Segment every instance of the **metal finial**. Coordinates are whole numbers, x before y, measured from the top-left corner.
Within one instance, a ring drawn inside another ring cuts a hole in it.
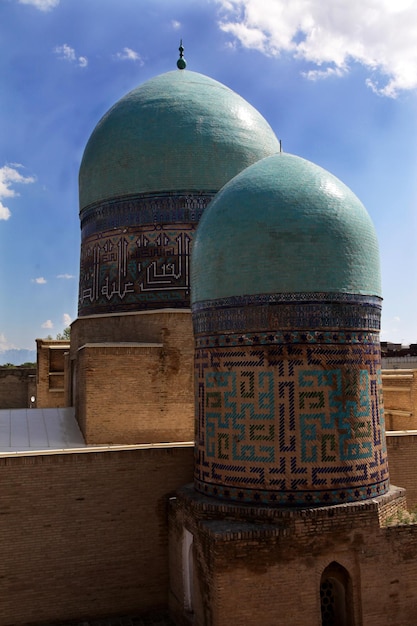
[[[182,40],[181,38],[180,43],[179,50],[180,56],[177,62],[177,65],[178,69],[183,70],[186,68],[186,61],[183,56],[184,48],[182,44]]]

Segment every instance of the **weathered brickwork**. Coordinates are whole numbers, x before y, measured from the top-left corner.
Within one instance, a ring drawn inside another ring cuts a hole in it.
[[[410,510],[417,510],[417,489],[416,470],[417,448],[417,431],[410,432],[387,432],[387,445],[390,476],[391,483],[406,488],[408,506]]]
[[[192,479],[193,447],[168,447],[155,449],[148,448],[132,450],[41,456],[0,457],[1,496],[0,501],[0,626],[35,623],[44,625],[58,621],[116,615],[140,614],[151,609],[166,607],[168,590],[168,556],[167,503],[174,490]]]
[[[69,402],[75,405],[77,418],[87,442],[92,444],[105,443],[129,444],[168,441],[189,441],[194,439],[194,402],[192,325],[189,311],[167,311],[159,312],[87,317],[78,319],[72,326],[71,355],[71,367],[76,383],[69,388],[75,388],[75,396]]]
[[[31,403],[29,398],[36,395],[36,368],[6,368],[0,367],[0,409],[25,408],[29,407]]]
[[[65,394],[65,355],[69,350],[69,343],[61,340],[57,340],[37,339],[37,368],[36,391],[36,406],[40,408],[46,408],[63,407],[67,406]]]
[[[172,502],[170,517],[171,588],[170,599],[171,609],[181,624],[185,594],[184,585],[188,565],[178,547],[183,538],[185,528],[192,536],[193,601],[194,625],[199,626],[224,626],[232,624],[275,626],[321,625],[320,584],[323,573],[329,565],[336,563],[346,571],[350,581],[349,587],[354,623],[369,626],[414,626],[417,607],[417,593],[415,587],[417,576],[417,525],[405,527],[383,527],[386,516],[405,507],[404,493],[398,488],[372,501],[311,509],[282,510],[246,505],[228,505],[197,494],[190,488],[182,488]]]
[[[417,370],[405,370],[384,370],[382,374],[382,379],[384,394],[384,403],[386,419],[386,426],[387,430],[395,431],[406,430],[417,430]]]

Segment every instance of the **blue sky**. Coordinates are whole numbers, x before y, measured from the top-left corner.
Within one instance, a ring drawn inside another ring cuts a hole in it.
[[[10,348],[34,349],[36,337],[54,336],[76,317],[80,242],[78,211],[78,170],[85,144],[100,117],[124,94],[154,75],[175,69],[179,40],[183,39],[188,68],[219,80],[243,96],[265,116],[282,142],[284,150],[311,160],[335,174],[359,196],[374,221],[380,242],[384,301],[381,339],[417,343],[417,3],[413,0],[235,0],[0,0],[0,354]]]

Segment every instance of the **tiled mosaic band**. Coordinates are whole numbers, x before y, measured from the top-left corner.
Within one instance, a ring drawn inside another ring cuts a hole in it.
[[[246,333],[251,338],[236,345],[228,345],[224,340],[231,335],[222,333],[202,335],[196,339],[196,381],[198,396],[195,484],[197,489],[209,495],[235,500],[304,506],[354,501],[385,493],[388,487],[388,474],[381,390],[379,338],[377,333],[338,330],[334,339],[316,326],[316,330],[303,333],[287,333],[275,328],[264,334]],[[213,344],[219,337],[221,344]],[[328,338],[321,341],[320,334]],[[248,322],[247,330],[253,331]]]
[[[380,321],[381,301],[379,297],[359,296],[348,294],[330,294],[313,293],[309,294],[294,294],[260,295],[256,301],[253,296],[249,297],[230,298],[193,305],[193,317],[194,331],[197,337],[218,335],[222,333],[248,333],[257,333],[274,329],[281,332],[288,330],[298,331],[306,330],[312,338],[317,329],[321,332],[332,329],[338,332],[342,330],[357,331],[380,331]]]
[[[315,343],[334,344],[380,344],[379,334],[368,332],[330,331],[308,331],[304,332],[294,331],[275,331],[277,332],[237,333],[224,333],[216,335],[195,337],[196,348],[213,347],[232,347],[246,345],[259,345],[300,343],[317,344]]]
[[[79,316],[113,312],[146,310],[160,308],[188,308],[190,304],[190,277],[189,266],[191,245],[199,218],[213,194],[169,194],[149,195],[109,202],[87,208],[82,213],[82,235],[79,298]]]
[[[148,193],[114,199],[94,204],[85,208],[80,212],[82,239],[86,238],[113,228],[124,228],[128,226],[140,226],[154,224],[169,224],[189,222],[197,224],[205,208],[214,196],[216,192],[206,193],[186,191],[182,192],[160,192],[153,194]]]
[[[206,495],[212,496],[220,499],[229,500],[251,504],[255,504],[274,506],[285,506],[289,507],[294,506],[321,506],[346,503],[364,500],[377,497],[387,492],[389,488],[389,482],[388,480],[372,485],[350,489],[331,491],[305,491],[299,490],[296,492],[291,491],[287,492],[280,492],[258,489],[232,488],[208,484],[195,479],[194,483],[197,490]]]

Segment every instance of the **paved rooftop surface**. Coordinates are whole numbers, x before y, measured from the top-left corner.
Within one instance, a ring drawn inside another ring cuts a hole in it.
[[[0,409],[0,453],[36,451],[41,450],[55,450],[72,448],[87,448],[74,414],[74,407],[69,408],[33,409],[29,408],[17,409]]]
[[[68,408],[28,409],[0,409],[0,457],[22,454],[51,454],[100,451],[135,448],[193,446],[193,442],[180,442],[148,444],[118,445],[86,445],[75,416],[74,407]]]

